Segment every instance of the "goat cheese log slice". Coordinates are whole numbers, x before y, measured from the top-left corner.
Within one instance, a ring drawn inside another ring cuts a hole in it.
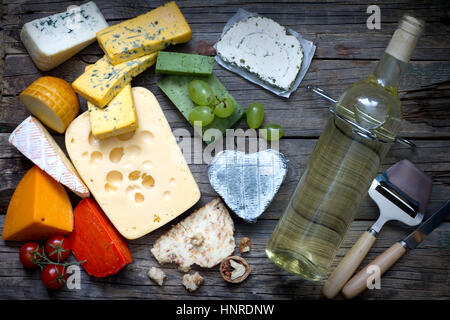
[[[227,30],[217,44],[217,54],[225,61],[249,72],[255,75],[260,79],[270,85],[281,89],[290,90],[294,83],[301,66],[303,58],[303,53],[301,45],[299,41],[295,36],[288,34],[287,29],[276,22],[270,19],[258,16],[249,18],[236,23]]]
[[[187,272],[194,263],[201,267],[211,268],[218,264],[225,258],[233,253],[235,248],[234,229],[233,221],[228,211],[220,198],[216,198],[201,208],[196,211],[173,227],[156,241],[151,251],[160,264],[171,263],[178,263],[180,271]]]
[[[25,24],[22,29],[20,36],[23,43],[33,61],[40,70],[47,71],[61,64],[95,41],[97,32],[109,26],[95,3],[91,1],[79,6],[70,6],[67,11],[50,16],[34,20]]]
[[[161,108],[154,95],[146,88],[136,87],[131,89],[139,127],[135,131],[99,140],[93,136],[87,111],[75,119],[66,131],[65,144],[71,160],[98,203],[115,227],[125,238],[136,239],[164,225],[193,206],[200,199],[200,192]]]

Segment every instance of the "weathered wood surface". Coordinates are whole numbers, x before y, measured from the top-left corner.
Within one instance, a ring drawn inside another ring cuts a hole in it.
[[[173,266],[164,266],[169,278],[163,288],[154,285],[146,275],[147,269],[158,264],[148,251],[155,239],[167,230],[167,226],[129,244],[135,261],[116,275],[105,279],[96,279],[82,273],[82,290],[64,290],[51,294],[41,285],[39,273],[24,271],[16,255],[21,243],[0,241],[0,298],[104,298],[193,299],[197,298],[220,299],[315,299],[320,297],[322,283],[306,282],[275,267],[265,256],[264,247],[302,172],[328,116],[327,103],[305,89],[306,84],[318,85],[336,97],[350,84],[369,74],[385,48],[400,17],[408,11],[427,21],[427,30],[418,45],[401,87],[404,119],[401,135],[412,139],[418,146],[415,152],[396,144],[387,156],[382,170],[405,157],[433,177],[433,188],[428,212],[436,210],[450,196],[450,59],[449,6],[447,1],[377,1],[382,13],[382,29],[369,31],[366,27],[366,8],[370,3],[358,1],[279,2],[263,1],[177,1],[193,31],[193,39],[187,44],[175,46],[169,50],[196,52],[201,41],[211,44],[217,40],[226,21],[240,8],[266,15],[295,30],[317,44],[317,51],[311,66],[300,88],[288,99],[279,98],[216,65],[213,70],[229,90],[244,107],[255,101],[260,101],[266,108],[266,123],[280,123],[285,128],[285,138],[280,141],[280,149],[290,161],[288,175],[277,196],[257,224],[248,225],[236,218],[236,240],[249,235],[254,246],[246,257],[253,268],[251,278],[239,285],[228,285],[221,279],[217,267],[211,270],[196,269],[205,277],[205,283],[196,294],[189,294],[181,285],[182,274]],[[29,113],[18,100],[18,94],[35,79],[44,74],[58,76],[71,82],[83,71],[86,64],[95,62],[102,53],[97,44],[93,44],[59,67],[45,74],[36,69],[20,41],[19,33],[23,23],[64,10],[71,4],[78,4],[85,1],[43,1],[3,0],[1,43],[2,61],[1,67],[0,126],[0,225],[2,226],[9,200],[17,184],[32,163],[7,143],[8,135]],[[360,299],[449,299],[450,218],[417,249],[408,253],[382,278],[382,289],[364,293]],[[140,0],[126,1],[96,0],[97,4],[111,25],[143,13],[165,2]],[[152,68],[133,80],[133,85],[147,87],[155,93],[172,127],[190,129],[185,120],[156,86],[157,77]],[[373,203],[366,198],[333,264],[333,268],[363,231],[374,222],[378,213]],[[408,232],[406,227],[393,223],[386,226],[366,260],[372,259]],[[191,169],[200,187],[203,196],[196,208],[217,196],[207,181],[206,165],[190,164]],[[63,146],[63,135],[55,135],[58,143]],[[74,205],[79,200],[71,194]],[[82,109],[87,108],[82,98]],[[245,121],[239,127],[246,128]]]

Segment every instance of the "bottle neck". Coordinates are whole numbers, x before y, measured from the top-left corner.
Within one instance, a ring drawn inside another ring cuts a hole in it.
[[[406,68],[407,63],[397,59],[389,54],[385,52],[378,63],[372,75],[378,85],[382,86],[388,90],[397,92],[403,74]]]

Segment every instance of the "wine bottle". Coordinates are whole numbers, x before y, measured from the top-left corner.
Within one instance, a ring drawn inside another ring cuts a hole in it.
[[[325,276],[350,225],[373,180],[376,176],[384,158],[398,133],[402,118],[401,103],[398,94],[399,82],[423,29],[423,22],[411,16],[404,16],[376,67],[369,77],[350,86],[341,96],[334,108],[334,113],[329,119],[319,139],[296,188],[266,247],[266,254],[274,263],[291,272],[309,280],[320,280]]]

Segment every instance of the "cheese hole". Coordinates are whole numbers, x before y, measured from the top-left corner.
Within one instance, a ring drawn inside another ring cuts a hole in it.
[[[149,160],[147,160],[143,162],[142,165],[144,169],[148,170],[152,168],[152,162]]]
[[[141,193],[142,188],[137,185],[129,185],[126,189],[125,191],[127,196],[130,200],[136,200],[136,195]]]
[[[45,218],[41,218],[41,221],[44,222],[45,222]]]
[[[95,151],[91,153],[90,158],[90,164],[92,165],[96,165],[102,160],[103,156],[101,152]]]
[[[86,151],[82,153],[82,157],[84,157],[84,158],[88,156],[89,153]]]
[[[118,163],[122,158],[124,154],[123,148],[119,147],[120,148],[115,148],[112,150],[111,151],[109,155],[110,161],[114,163]]]
[[[88,140],[90,145],[93,146],[97,146],[99,144],[99,140],[94,137],[91,131],[88,138]]]
[[[107,182],[112,185],[117,187],[121,184],[123,177],[121,172],[114,170],[109,172],[108,173],[106,177]]]
[[[128,176],[129,180],[133,181],[139,179],[139,178],[141,174],[142,173],[138,170],[134,170],[136,171],[132,171]]]
[[[117,191],[118,190],[118,186],[117,188],[116,186],[109,183],[106,183],[104,187],[105,191],[108,193],[112,193]]]
[[[73,137],[71,140],[71,143],[74,143],[75,141],[75,139]]]
[[[143,174],[142,181],[142,185],[146,188],[148,189],[153,187],[155,184],[154,178],[151,175]]]
[[[141,141],[145,143],[150,143],[152,142],[154,137],[152,133],[149,131],[143,131],[142,133],[141,131],[140,137]]]
[[[176,182],[175,178],[171,178],[169,181],[170,184],[173,188],[176,184]]]
[[[131,139],[134,136],[135,132],[136,131],[132,131],[132,132],[125,133],[117,136],[118,139],[122,141],[126,141]]]
[[[165,200],[167,201],[171,199],[171,192],[169,191],[165,191],[163,194],[164,201]]]
[[[144,196],[143,194],[138,192],[139,193],[136,193],[134,198],[135,202],[139,203],[144,201]]]
[[[127,159],[133,159],[137,157],[141,152],[141,148],[139,146],[135,145],[130,145],[132,146],[127,147],[125,151],[125,156],[126,154]]]

